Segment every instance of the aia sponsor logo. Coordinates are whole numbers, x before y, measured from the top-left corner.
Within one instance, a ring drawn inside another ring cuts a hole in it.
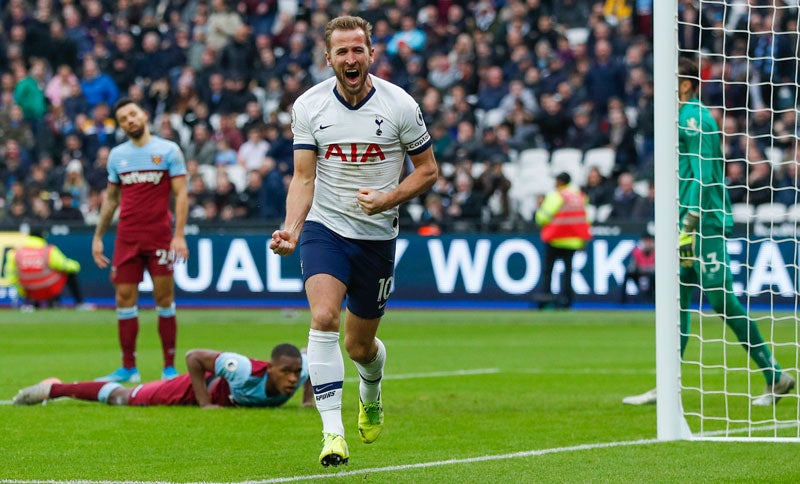
[[[343,162],[360,163],[383,161],[387,158],[381,149],[380,145],[372,143],[367,144],[352,143],[348,144],[329,144],[324,156],[327,160],[339,160]]]

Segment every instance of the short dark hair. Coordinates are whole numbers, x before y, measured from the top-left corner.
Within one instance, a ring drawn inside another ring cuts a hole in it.
[[[561,172],[556,176],[556,180],[564,184],[569,184],[571,181],[571,176],[566,172]]]
[[[138,106],[138,103],[129,97],[122,97],[113,104],[112,111],[113,114],[116,118],[116,114],[119,109],[129,104],[134,104]]]
[[[299,349],[294,345],[289,343],[284,343],[278,345],[273,348],[271,355],[271,360],[276,360],[283,356],[287,356],[293,358],[301,358],[301,353]]]
[[[679,59],[678,74],[679,82],[686,80],[691,82],[694,90],[698,89],[699,83],[699,68],[697,63],[691,59],[686,57],[682,57]]]

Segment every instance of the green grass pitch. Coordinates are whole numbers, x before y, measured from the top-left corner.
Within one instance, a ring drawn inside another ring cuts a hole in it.
[[[299,394],[280,409],[123,408],[63,399],[32,407],[0,406],[0,481],[50,481],[291,482],[299,481],[415,483],[420,482],[799,482],[798,444],[758,442],[656,442],[656,406],[632,407],[621,405],[622,396],[647,390],[654,385],[654,316],[652,312],[388,311],[379,332],[388,349],[387,371],[383,389],[387,424],[379,441],[365,446],[357,437],[357,387],[355,367],[347,360],[343,412],[350,451],[350,465],[324,470],[317,461],[321,438],[318,412],[301,406]],[[120,361],[113,310],[82,313],[64,309],[25,314],[9,310],[0,311],[0,400],[9,401],[19,388],[55,375],[66,381],[91,379],[115,369]],[[178,310],[179,371],[186,371],[181,355],[191,348],[224,349],[266,359],[270,348],[279,341],[305,345],[308,327],[308,312],[290,313],[268,310]],[[145,380],[159,377],[161,360],[154,310],[140,311],[139,368]],[[774,337],[794,340],[794,324],[777,325]],[[795,414],[796,398],[777,406],[778,417]],[[737,349],[726,356],[746,366],[745,353]],[[771,417],[773,409],[762,409],[753,418]],[[705,352],[704,362],[723,357]],[[752,385],[762,386],[754,373]]]

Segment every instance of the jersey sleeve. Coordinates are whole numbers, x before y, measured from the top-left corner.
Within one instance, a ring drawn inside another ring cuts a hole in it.
[[[240,387],[244,385],[250,377],[252,373],[252,364],[249,358],[239,354],[230,352],[223,352],[218,355],[215,361],[215,375],[222,377],[226,380],[231,388]]]
[[[168,164],[170,177],[185,176],[187,172],[186,167],[185,158],[181,150],[177,144],[172,143],[170,151],[168,153]]]
[[[294,150],[305,149],[317,151],[317,143],[312,133],[310,117],[307,110],[302,103],[295,102],[292,109],[291,116],[291,128],[294,136],[293,145]]]
[[[423,116],[420,107],[410,96],[408,100],[398,114],[400,118],[399,122],[400,140],[402,144],[410,155],[414,155],[425,151],[432,143],[430,135],[425,124]]]
[[[108,180],[110,182],[118,185],[120,182],[118,167],[118,162],[119,154],[118,148],[114,148],[109,152],[109,156],[107,164]]]

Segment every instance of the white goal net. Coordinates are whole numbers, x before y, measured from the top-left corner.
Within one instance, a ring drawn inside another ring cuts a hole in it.
[[[800,363],[799,290],[800,286],[800,161],[798,108],[800,100],[800,37],[798,0],[661,0],[655,2],[656,155],[657,205],[657,334],[659,438],[800,440],[800,399],[787,378],[797,380]],[[697,89],[697,99],[678,104],[686,75],[678,75],[679,58],[695,61],[697,68],[691,78]],[[678,248],[680,232],[695,233],[692,269],[681,269]],[[685,230],[686,212],[698,213],[700,222],[695,230]],[[726,229],[715,230],[710,221],[717,213],[721,221],[733,223]],[[723,185],[731,202],[716,200]],[[719,144],[721,160],[714,155],[713,143]]]

